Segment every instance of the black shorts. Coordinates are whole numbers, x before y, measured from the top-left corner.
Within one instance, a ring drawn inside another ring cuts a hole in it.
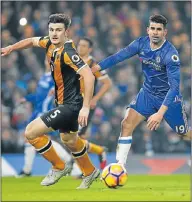
[[[87,126],[83,127],[80,128],[78,134],[80,136],[85,134],[91,121],[95,111],[95,109],[91,109],[89,115],[88,119],[88,123]]]
[[[50,127],[54,129],[54,130],[58,130],[62,133],[78,132],[78,118],[79,112],[82,106],[80,105],[77,106],[77,104],[75,107],[68,104],[62,104],[64,105],[59,105],[59,106],[45,113],[40,117],[46,125],[48,127]]]

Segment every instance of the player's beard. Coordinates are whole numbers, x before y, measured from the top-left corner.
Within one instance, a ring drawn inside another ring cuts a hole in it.
[[[160,38],[155,38],[157,39],[152,38],[152,43],[156,45],[161,45],[161,44],[163,40]]]

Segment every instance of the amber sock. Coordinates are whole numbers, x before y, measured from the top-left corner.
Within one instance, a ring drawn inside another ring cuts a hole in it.
[[[82,139],[78,137],[77,140],[75,149],[77,150],[74,152],[72,152],[72,154],[81,170],[84,176],[87,176],[91,174],[95,169],[95,168],[90,159],[87,153],[87,150],[85,145]]]
[[[98,145],[95,144],[88,141],[89,140],[82,139],[87,148],[87,151],[91,153],[98,154],[96,155],[101,155],[104,150],[104,148],[102,146]]]
[[[88,152],[97,154],[98,155],[102,154],[102,153],[104,150],[105,149],[101,146],[94,144],[90,142],[88,142],[88,149],[89,147]]]
[[[54,169],[64,170],[63,169],[65,168],[65,164],[62,160],[58,155],[55,150],[50,139],[45,135],[38,137],[32,140],[28,140],[29,143],[35,147],[36,151],[37,151],[46,159],[52,164]]]

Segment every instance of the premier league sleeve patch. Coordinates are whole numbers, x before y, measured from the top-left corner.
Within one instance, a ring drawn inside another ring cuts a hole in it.
[[[173,62],[178,62],[179,61],[179,57],[176,55],[172,55],[171,59],[172,59]]]

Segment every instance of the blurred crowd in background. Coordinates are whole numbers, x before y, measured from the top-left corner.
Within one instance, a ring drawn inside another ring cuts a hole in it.
[[[181,91],[183,95],[188,116],[190,119],[191,77],[190,69],[191,61],[191,43],[190,39],[191,33],[191,1],[173,2],[146,2],[142,1],[134,2],[69,2],[65,1],[55,2],[32,2],[19,1],[17,2],[1,1],[1,46],[4,47],[26,38],[36,36],[44,36],[48,35],[48,30],[47,23],[49,15],[53,13],[66,13],[72,17],[72,24],[69,34],[76,44],[81,37],[86,36],[94,41],[94,47],[93,56],[99,61],[123,48],[138,37],[146,35],[146,30],[149,16],[153,14],[160,14],[165,15],[168,19],[168,40],[172,42],[179,52],[181,63]],[[31,104],[18,105],[20,99],[27,94],[35,91],[37,81],[44,71],[44,66],[45,50],[38,48],[33,48],[11,53],[9,56],[1,58],[1,82],[2,89],[1,93],[2,141],[2,152],[22,152],[24,141],[23,133],[28,119],[33,109]],[[120,132],[121,123],[126,107],[135,96],[142,84],[143,80],[141,65],[137,57],[135,57],[116,66],[108,71],[113,81],[113,87],[103,98],[98,104],[89,132],[92,141],[105,146],[111,151],[115,151],[118,137]],[[178,152],[187,152],[188,149],[180,138],[163,122],[157,132],[151,132],[147,130],[146,123],[141,124],[134,134],[132,149],[132,153],[146,153],[146,155],[153,155],[153,153]],[[22,18],[26,18],[27,24],[23,26],[20,23]]]

